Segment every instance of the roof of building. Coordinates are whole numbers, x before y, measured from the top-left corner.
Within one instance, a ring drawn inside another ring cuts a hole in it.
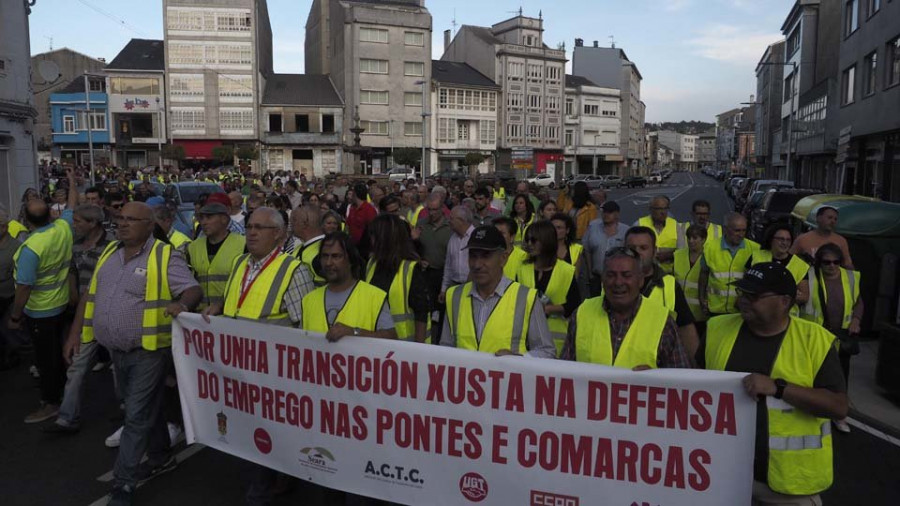
[[[505,42],[494,35],[489,28],[479,26],[471,25],[463,25],[461,29],[468,29],[471,33],[485,42],[489,44],[504,44]]]
[[[432,65],[432,78],[437,82],[453,84],[485,87],[500,88],[494,81],[467,64],[460,62],[433,60]]]
[[[58,93],[62,94],[83,93],[85,92],[84,81],[84,77],[85,76],[81,75],[76,77],[71,81],[64,87],[60,89],[54,91],[54,94]],[[104,88],[105,86],[105,80],[97,79],[102,81]]]
[[[266,86],[262,105],[292,105],[315,106],[342,106],[343,102],[329,76],[325,75],[295,74],[269,74],[266,79]]]
[[[591,86],[597,87],[598,85],[592,81],[586,78],[581,76],[571,75],[567,74],[565,77],[565,87]]]
[[[32,55],[31,58],[34,59],[54,53],[61,52],[67,52],[81,56],[90,59],[105,63],[105,60],[92,56],[86,55],[80,52],[71,49],[67,47],[60,48]]]
[[[142,39],[131,39],[112,61],[107,65],[107,69],[112,70],[135,70],[164,71],[165,67],[164,56],[164,45],[162,40]]]
[[[371,4],[386,5],[408,7],[415,7],[424,8],[424,6],[420,4],[420,0],[343,0],[349,3]]]

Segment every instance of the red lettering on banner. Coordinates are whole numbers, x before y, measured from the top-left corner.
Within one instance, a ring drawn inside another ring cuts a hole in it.
[[[640,477],[643,482],[652,485],[656,485],[662,478],[662,473],[661,469],[653,464],[661,462],[663,450],[656,444],[649,443],[644,445],[641,449],[641,456]]]
[[[225,406],[251,415],[258,415],[262,418],[287,425],[309,429],[313,427],[313,400],[307,396],[300,396],[296,393],[254,384],[227,377],[222,377],[224,400]]]
[[[455,457],[462,457],[462,451],[458,446],[462,436],[461,430],[463,423],[461,420],[455,419],[450,419],[448,422],[448,434],[447,455]]]
[[[691,488],[699,492],[706,491],[710,485],[710,475],[706,468],[711,462],[711,458],[708,452],[703,449],[695,449],[689,453],[689,464],[694,472],[689,474],[688,478],[688,482]]]
[[[652,386],[648,388],[649,393],[648,410],[647,425],[651,427],[661,428],[665,426],[665,422],[664,419],[657,416],[660,410],[665,410],[665,403],[662,399],[666,392],[666,388]]]
[[[361,406],[355,406],[352,411],[353,421],[353,437],[359,441],[364,441],[368,436],[368,430],[366,424],[366,420],[368,416],[367,410]]]
[[[623,424],[628,423],[627,419],[622,416],[619,412],[619,410],[623,405],[627,403],[627,393],[628,385],[620,383],[613,383],[611,389],[610,422]]]
[[[535,397],[536,405],[535,410],[536,414],[547,414],[551,416],[574,418],[576,417],[574,381],[570,378],[560,378],[559,388],[556,387],[556,377],[536,376],[536,382]]]
[[[240,336],[234,336],[226,334],[220,334],[220,359],[223,364],[239,369],[268,374],[268,354],[266,341],[260,341]]]
[[[509,383],[507,391],[506,404],[506,411],[524,412],[523,388],[522,379],[522,375],[518,373],[510,373],[509,378]]]
[[[480,458],[482,451],[481,441],[482,429],[478,423],[432,416],[399,412],[395,413],[385,409],[377,409],[376,414],[376,440],[380,446],[392,438],[395,445],[400,448],[459,457],[465,456],[473,460]]]
[[[613,456],[612,440],[608,438],[598,438],[598,444],[595,461],[594,472],[594,477],[602,478],[611,480],[615,478],[614,466],[615,460]]]
[[[443,403],[445,401],[443,385],[443,378],[446,367],[442,365],[428,364],[428,374],[429,380],[426,400],[430,401]]]
[[[606,400],[608,396],[608,387],[605,382],[589,381],[588,386],[588,408],[587,419],[593,421],[601,421],[606,419],[607,415],[607,405]]]
[[[315,384],[315,372],[314,365],[313,350],[307,348],[303,350],[303,357],[301,371],[301,381],[308,383]]]
[[[647,387],[643,385],[631,385],[628,392],[629,396],[628,409],[629,407],[629,422],[637,425],[639,408],[646,408],[647,404],[646,399],[642,396],[647,392]]]
[[[293,380],[301,380],[300,372],[301,351],[298,347],[285,345],[277,342],[276,347],[278,354],[278,376]]]
[[[715,433],[718,434],[736,435],[736,418],[734,402],[734,397],[732,393],[722,393],[719,397],[718,408],[716,414]]]
[[[468,376],[469,387],[467,393],[467,400],[470,405],[474,407],[481,407],[485,402],[485,394],[483,385],[487,377],[485,372],[480,369],[472,369]]]
[[[355,433],[359,433],[359,428],[355,425],[359,418],[355,416],[352,424],[351,422],[350,409],[347,403],[330,401],[323,399],[320,402],[320,429],[322,433],[341,437],[347,439],[351,439]]]
[[[669,448],[666,466],[664,486],[669,487],[673,487],[681,489],[685,487],[684,465],[683,458],[683,451],[681,447],[675,446]]]
[[[591,473],[591,457],[592,439],[588,436],[581,436],[576,439],[572,434],[563,434],[561,441],[561,468],[562,472],[573,474],[582,474],[588,477]]]
[[[558,437],[555,433],[543,432],[539,438],[539,459],[541,467],[546,470],[551,471],[557,468],[559,461],[559,441]]]
[[[631,441],[626,441],[620,440],[618,443],[618,452],[616,457],[617,463],[616,479],[622,481],[637,482],[636,466],[638,457],[639,449],[637,444]]]
[[[507,436],[509,427],[501,425],[493,425],[492,450],[492,462],[499,464],[507,464],[507,458],[501,454],[501,450],[507,446],[508,446],[508,441]]]
[[[482,453],[482,448],[480,438],[482,435],[482,429],[481,425],[475,422],[466,422],[464,429],[466,442],[464,445],[464,452],[467,458],[474,461],[480,458]]]
[[[668,389],[667,402],[667,428],[679,427],[682,431],[687,427],[688,415],[688,390]]]
[[[489,370],[488,375],[491,381],[491,407],[496,410],[500,409],[500,387],[501,381],[504,377],[504,371]]]
[[[184,347],[184,354],[189,357],[192,344],[195,354],[200,358],[209,362],[214,363],[214,346],[215,338],[213,333],[209,331],[201,331],[198,329],[189,330],[188,328],[183,327]]]
[[[527,450],[529,446],[535,446],[537,443],[537,435],[532,429],[524,429],[519,432],[517,448],[517,461],[522,467],[529,468],[533,467],[537,462],[536,452],[533,450]]]
[[[694,430],[705,432],[710,429],[712,422],[707,406],[713,403],[712,395],[708,392],[704,391],[697,391],[691,397],[691,405],[695,412],[691,417],[691,425]]]

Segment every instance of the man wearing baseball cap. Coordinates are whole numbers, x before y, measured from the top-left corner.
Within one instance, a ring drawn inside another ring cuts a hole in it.
[[[506,240],[495,226],[482,226],[473,230],[467,244],[470,281],[464,284],[451,287],[446,294],[447,312],[440,345],[503,355],[529,355],[541,358],[556,358],[556,350],[549,331],[546,317],[538,297],[537,291],[515,282],[504,276],[503,269],[508,256]]]
[[[620,213],[620,206],[614,201],[605,201],[601,207],[602,212],[601,217],[591,222],[585,235],[581,241],[588,255],[590,270],[589,292],[592,297],[598,296],[602,290],[602,276],[606,253],[614,247],[624,246],[625,236],[629,228],[626,224],[619,221]]]
[[[232,218],[234,211],[232,207],[232,202],[228,195],[224,193],[214,193],[209,195],[204,205],[212,204],[214,203],[223,205],[227,211],[229,216],[228,231],[244,236],[246,235],[244,225],[236,221]]]
[[[235,259],[246,251],[246,240],[244,236],[230,231],[229,227],[232,222],[228,207],[219,202],[208,202],[200,209],[197,215],[203,234],[196,240],[189,244],[187,250],[188,262],[203,290],[203,298],[200,310],[214,303],[223,303],[226,284]]]
[[[833,481],[832,442],[830,419],[842,419],[847,415],[848,401],[845,382],[837,353],[833,345],[835,336],[819,325],[789,315],[796,293],[796,284],[791,273],[778,263],[760,263],[751,267],[740,280],[733,283],[738,292],[737,307],[740,313],[714,317],[708,321],[707,341],[698,354],[698,364],[708,369],[751,373],[742,380],[747,394],[757,400],[757,427],[755,452],[753,498],[754,504],[822,504],[817,495],[830,487]]]

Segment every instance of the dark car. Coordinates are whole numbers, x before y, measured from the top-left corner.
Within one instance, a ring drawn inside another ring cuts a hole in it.
[[[442,170],[432,175],[431,177],[447,181],[460,181],[465,179],[468,177],[466,173],[462,171],[456,170]]]
[[[811,189],[803,189],[784,188],[770,190],[763,196],[758,208],[753,211],[750,217],[749,232],[750,238],[760,243],[764,240],[765,232],[770,226],[780,223],[789,224],[791,213],[798,201],[807,196],[823,193],[819,190]]]
[[[642,187],[646,187],[647,181],[644,177],[640,176],[626,176],[619,185],[628,188]]]

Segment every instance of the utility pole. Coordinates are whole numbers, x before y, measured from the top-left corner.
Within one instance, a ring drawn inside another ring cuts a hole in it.
[[[158,163],[160,171],[163,170],[161,144],[161,137],[163,130],[162,119],[160,105],[160,101],[159,97],[156,97],[157,113],[157,131],[158,157]]]
[[[792,69],[791,90],[791,108],[789,118],[788,148],[787,169],[787,179],[793,181],[792,167],[793,135],[793,126],[795,112],[794,101],[795,91],[797,84],[797,62],[791,62]]]
[[[85,69],[84,76],[84,81],[86,105],[86,111],[85,115],[87,126],[88,139],[91,185],[94,186],[95,182],[94,155],[93,148],[90,101],[90,90],[88,73]]]
[[[430,115],[427,110],[426,106],[428,98],[426,96],[426,86],[429,82],[424,79],[415,83],[417,84],[421,84],[422,88],[422,141],[421,170],[421,174],[422,184],[425,184],[425,179],[427,174],[426,157],[426,143],[427,119]]]

